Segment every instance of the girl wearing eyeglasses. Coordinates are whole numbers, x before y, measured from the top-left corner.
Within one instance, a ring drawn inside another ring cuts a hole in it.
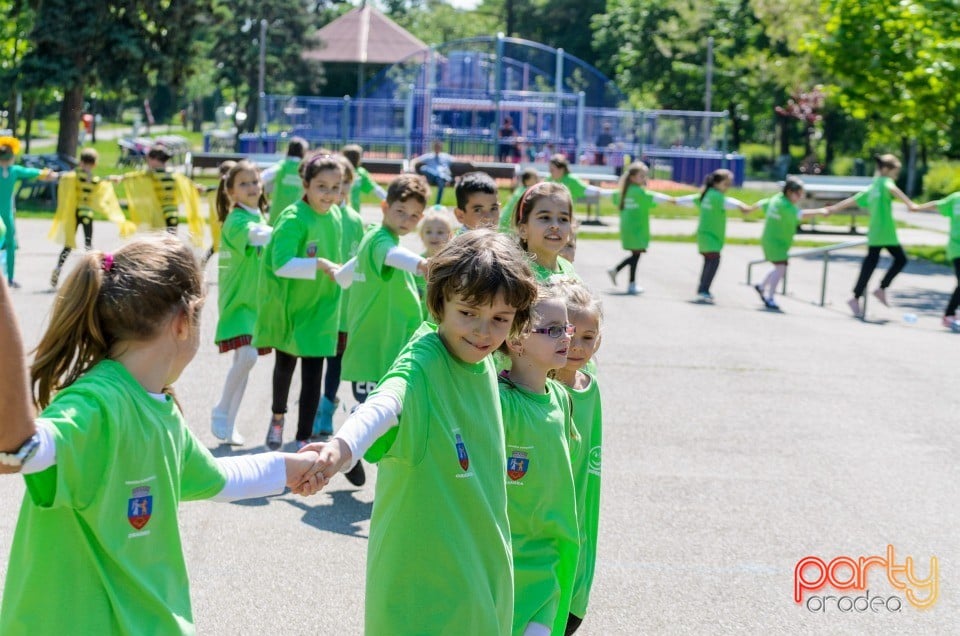
[[[499,385],[506,446],[508,515],[510,523],[514,566],[515,604],[513,634],[563,634],[568,619],[580,548],[575,489],[571,465],[571,447],[579,445],[579,436],[573,424],[569,397],[561,383],[547,377],[551,372],[564,367],[574,328],[568,321],[566,301],[555,286],[541,286],[532,311],[531,328],[524,333],[508,338],[504,344],[512,367],[501,376]]]
[[[272,414],[266,437],[266,446],[274,451],[282,446],[284,423],[290,386],[298,358],[301,363],[301,387],[296,438],[298,449],[308,444],[321,396],[323,359],[333,357],[337,354],[341,290],[333,279],[342,261],[342,216],[339,207],[343,169],[338,158],[316,153],[303,161],[299,170],[305,192],[303,198],[285,209],[278,218],[270,241],[263,253],[260,283],[261,305],[258,312],[253,345],[258,348],[270,347],[276,350],[273,384]]]

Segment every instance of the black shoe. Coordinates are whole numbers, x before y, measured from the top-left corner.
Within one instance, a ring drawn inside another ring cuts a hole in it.
[[[774,300],[764,299],[764,304],[767,309],[773,311],[781,311],[779,307]]]
[[[365,471],[362,464],[362,460],[358,460],[354,467],[349,471],[344,474],[346,478],[353,486],[360,487],[364,485],[366,480]]]
[[[756,291],[760,297],[762,302],[766,305],[767,304],[767,300],[763,292],[762,288],[758,283],[757,285],[753,285],[753,287]]]

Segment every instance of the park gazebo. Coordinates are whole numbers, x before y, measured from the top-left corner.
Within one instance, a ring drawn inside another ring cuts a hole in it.
[[[308,60],[329,63],[357,64],[357,92],[354,97],[363,97],[365,67],[369,65],[389,65],[410,59],[424,58],[429,46],[405,30],[373,7],[364,2],[358,7],[354,8],[315,32],[313,40],[320,43],[317,47],[303,52],[302,57]]]

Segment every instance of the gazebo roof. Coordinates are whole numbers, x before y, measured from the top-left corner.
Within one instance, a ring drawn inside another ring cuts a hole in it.
[[[317,31],[314,38],[321,42],[320,48],[304,51],[302,55],[304,59],[327,62],[343,62],[383,64],[391,64],[401,61],[418,52],[426,52],[429,48],[425,43],[418,39],[372,7],[365,4],[351,10]]]

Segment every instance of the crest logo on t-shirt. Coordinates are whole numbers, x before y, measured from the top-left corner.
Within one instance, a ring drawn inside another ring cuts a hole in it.
[[[306,256],[309,258],[313,258],[317,256],[318,251],[318,247],[317,242],[308,242],[306,249]]]
[[[469,464],[469,457],[464,443],[460,434],[456,434],[456,447],[459,463],[461,467],[464,471],[468,470]]]
[[[527,452],[518,451],[514,451],[511,456],[507,458],[507,473],[511,480],[516,481],[522,478],[528,470],[529,466],[529,460]]]
[[[144,486],[133,489],[131,498],[128,501],[128,509],[127,516],[130,523],[135,529],[140,530],[145,526],[151,517],[152,509],[152,498],[149,487]]]

